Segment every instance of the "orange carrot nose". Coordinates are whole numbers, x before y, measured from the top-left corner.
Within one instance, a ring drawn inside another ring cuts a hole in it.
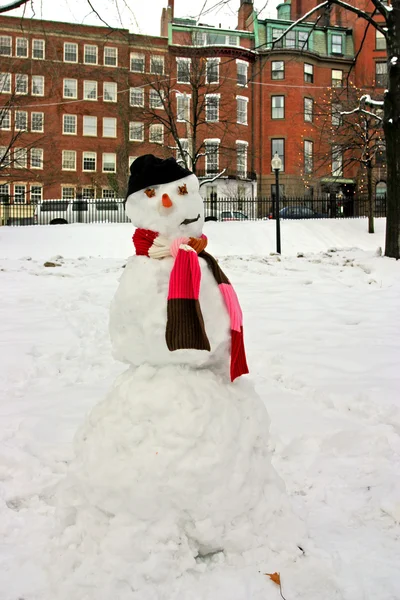
[[[167,208],[169,208],[173,206],[173,204],[168,194],[164,193],[162,196],[162,205]]]

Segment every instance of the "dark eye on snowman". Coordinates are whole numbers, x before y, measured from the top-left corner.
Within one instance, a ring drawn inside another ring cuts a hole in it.
[[[188,192],[186,184],[181,185],[183,186],[178,186],[178,194],[180,195],[184,195],[188,194]]]
[[[144,192],[148,198],[151,198],[155,196],[155,190],[152,188],[147,188]]]

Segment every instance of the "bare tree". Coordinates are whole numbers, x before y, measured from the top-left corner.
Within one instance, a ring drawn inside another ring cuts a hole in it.
[[[219,142],[219,151],[224,159],[225,166],[236,160],[232,153],[232,142],[235,138],[238,127],[236,109],[232,105],[232,98],[220,93],[227,83],[224,73],[225,64],[231,63],[231,59],[222,60],[211,49],[205,57],[205,48],[185,48],[185,57],[168,56],[163,72],[148,74],[144,76],[145,87],[150,89],[150,103],[138,109],[137,116],[148,125],[162,125],[164,129],[165,145],[176,153],[178,161],[198,175],[200,160],[206,156],[212,161],[212,155],[215,151],[215,147],[206,145],[205,138],[217,138]],[[209,168],[208,173],[217,173],[213,169]]]
[[[333,176],[342,177],[342,171],[360,166],[361,176],[366,175],[367,183],[368,217],[368,233],[374,233],[375,195],[373,188],[373,172],[377,157],[381,156],[385,144],[382,123],[383,119],[382,110],[378,107],[372,107],[367,104],[369,96],[362,90],[354,86],[350,86],[346,88],[332,88],[329,92],[315,108],[315,125],[319,136],[317,149],[314,156],[313,174],[325,175],[328,171]],[[336,165],[334,164],[336,152]]]
[[[274,41],[275,45],[290,31],[300,23],[308,21],[313,14],[329,10],[335,5],[355,14],[366,22],[366,28],[373,27],[383,35],[386,40],[388,80],[383,102],[383,128],[386,142],[387,160],[387,214],[385,255],[396,259],[400,259],[400,201],[397,193],[400,188],[400,163],[398,151],[400,144],[400,6],[400,0],[391,0],[391,5],[387,5],[381,0],[369,0],[374,7],[371,13],[356,7],[342,0],[325,0],[309,11],[289,26],[281,36]],[[356,55],[357,59],[366,37],[365,34]],[[366,103],[370,102],[367,97]]]

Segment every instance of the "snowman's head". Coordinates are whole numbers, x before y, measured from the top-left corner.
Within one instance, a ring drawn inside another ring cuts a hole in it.
[[[201,235],[204,222],[204,212],[203,201],[199,192],[199,183],[197,177],[188,170],[180,166],[174,158],[161,159],[151,155],[145,155],[138,158],[132,163],[126,202],[126,213],[136,227],[153,230],[166,237],[173,238],[182,236],[197,237]]]

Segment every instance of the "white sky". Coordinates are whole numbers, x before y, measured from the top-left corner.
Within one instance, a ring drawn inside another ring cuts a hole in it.
[[[90,0],[93,7],[108,24],[114,27],[128,28],[131,32],[152,35],[159,35],[160,21],[162,8],[167,6],[168,0]],[[31,4],[25,9],[25,17],[31,17],[34,13],[36,18],[96,25],[102,25],[101,21],[92,11],[87,0],[31,0]],[[227,5],[222,8],[212,10],[219,0],[175,0],[175,17],[184,17],[189,16],[198,18],[203,8],[200,22],[218,26],[235,28],[237,23],[237,12],[241,0],[230,0]],[[283,0],[255,0],[255,9],[261,12],[259,17],[276,16],[276,6]],[[22,9],[18,9],[5,14],[17,16],[24,14]],[[10,0],[0,0],[0,7],[8,4]]]

